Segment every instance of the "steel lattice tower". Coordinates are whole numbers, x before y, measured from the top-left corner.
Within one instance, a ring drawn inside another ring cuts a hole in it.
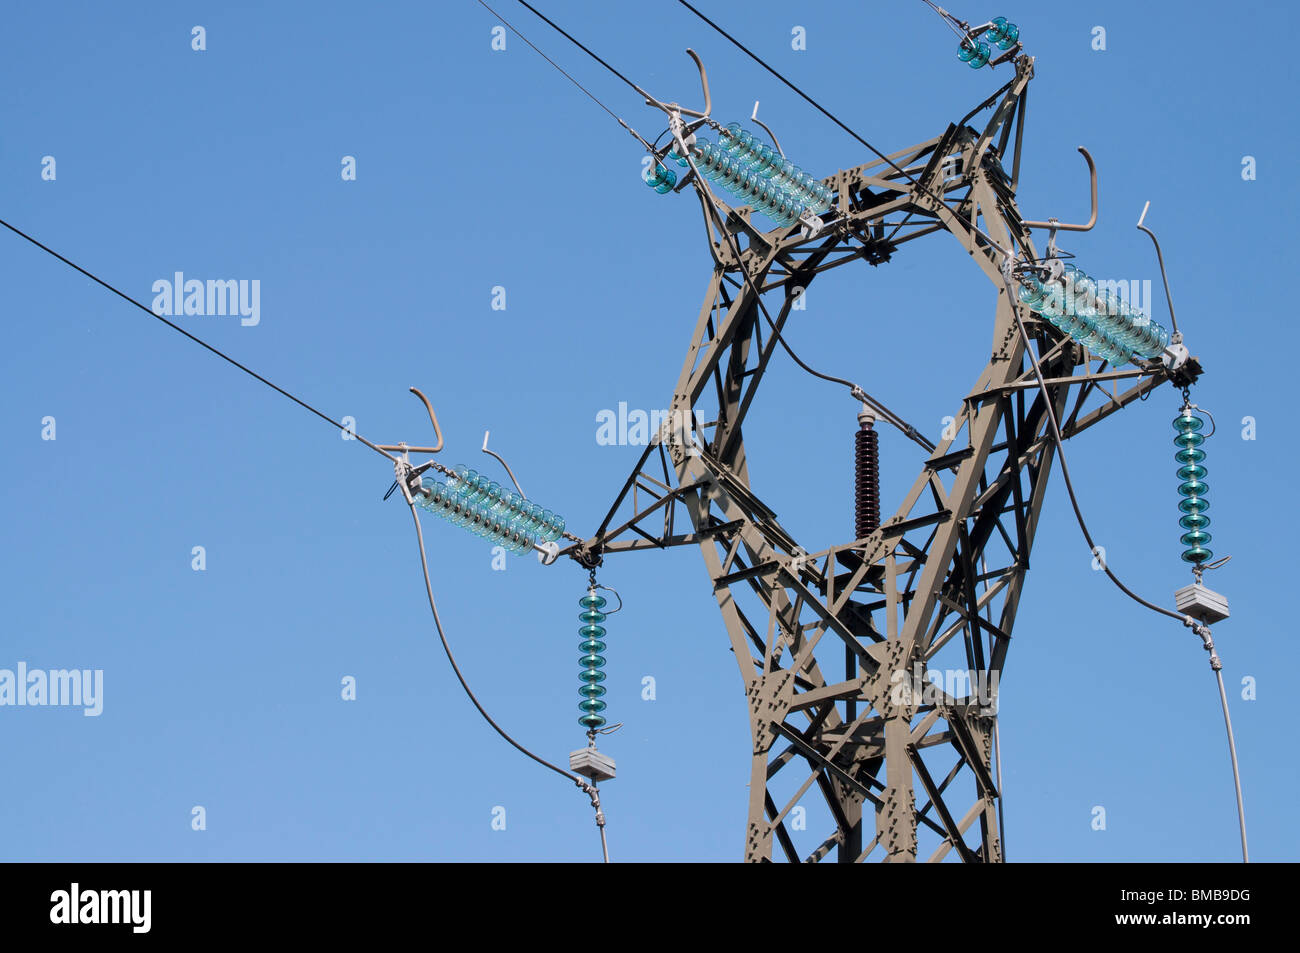
[[[814,237],[796,228],[761,233],[743,208],[725,219],[735,243],[712,231],[715,266],[673,396],[670,418],[651,441],[596,534],[566,552],[588,566],[616,552],[689,545],[699,546],[741,674],[753,741],[745,860],[769,860],[775,847],[790,861],[822,860],[834,850],[840,862],[940,860],[952,853],[967,862],[1000,861],[999,794],[993,759],[995,714],[970,695],[909,693],[914,679],[955,658],[975,679],[994,686],[1004,666],[1055,451],[1042,395],[1016,323],[996,245],[1039,258],[1015,201],[1027,91],[1034,60],[1019,56],[1014,81],[942,135],[888,156],[897,167],[878,160],[823,180],[836,191],[835,225]],[[953,411],[955,420],[894,512],[870,535],[814,552],[803,550],[752,488],[743,437],[745,418],[779,342],[761,320],[753,290],[775,303],[775,325],[784,328],[798,294],[821,273],[852,262],[885,263],[906,242],[941,231],[957,239],[998,294],[987,361]],[[1064,438],[1080,433],[1167,380],[1183,383],[1200,371],[1194,360],[1171,372],[1158,359],[1111,370],[1055,328],[1022,309]],[[792,807],[815,787],[834,821],[832,829],[796,831],[786,822]],[[917,226],[888,240],[885,216],[902,214]],[[995,111],[982,129],[967,124],[989,106]],[[796,790],[794,798],[776,796],[777,781]],[[1086,410],[1093,394],[1105,394],[1105,404]]]

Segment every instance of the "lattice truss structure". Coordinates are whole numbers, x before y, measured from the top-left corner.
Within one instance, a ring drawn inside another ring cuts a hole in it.
[[[1005,663],[1055,450],[1042,397],[1011,309],[1020,306],[1065,438],[1085,430],[1172,377],[1179,384],[1196,361],[1174,374],[1157,359],[1115,370],[1008,296],[1001,256],[988,239],[1030,261],[1039,258],[1015,202],[1031,57],[1021,56],[1014,81],[940,136],[890,155],[916,182],[879,160],[826,178],[838,198],[825,219],[839,222],[813,238],[796,228],[759,232],[746,209],[731,210],[725,220],[741,253],[738,260],[711,225],[715,265],[673,397],[670,416],[645,451],[596,534],[565,552],[588,566],[615,552],[697,545],[702,555],[744,684],[753,744],[744,856],[747,861],[839,859],[1001,861],[999,794],[993,762],[994,712],[980,702],[978,684],[996,685]],[[948,233],[968,251],[997,293],[988,361],[954,409],[955,422],[932,452],[897,510],[869,535],[817,551],[804,551],[752,488],[742,433],[746,416],[779,343],[761,319],[745,271],[783,329],[800,291],[832,267],[887,262],[899,247],[933,233]],[[974,672],[969,692],[915,691],[917,675],[947,669]],[[805,816],[832,819],[829,830],[789,823],[796,805],[810,796],[816,809]],[[967,123],[991,106],[992,117],[981,130]],[[886,216],[905,216],[908,226],[887,232]]]

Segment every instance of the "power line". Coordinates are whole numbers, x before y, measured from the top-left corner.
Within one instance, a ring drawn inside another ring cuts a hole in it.
[[[623,74],[545,15],[525,0],[518,0],[522,5],[566,38],[611,73],[643,97],[646,93]]]
[[[638,133],[596,96],[584,86],[533,43],[516,27],[483,0],[476,0],[479,4],[499,19],[525,43],[600,107],[643,144],[651,152],[655,151],[653,147]],[[622,78],[621,74],[614,72]]]
[[[793,83],[750,50],[743,44],[686,0],[677,1],[689,10],[819,111],[896,171],[906,177],[910,182],[915,183],[915,178],[900,167],[861,136],[814,100]]]
[[[343,432],[350,434],[363,444],[392,461],[397,462],[395,458],[350,428],[345,426],[202,339],[162,316],[101,278],[1,218],[0,224],[15,234],[54,257],[111,292],[227,362]]]

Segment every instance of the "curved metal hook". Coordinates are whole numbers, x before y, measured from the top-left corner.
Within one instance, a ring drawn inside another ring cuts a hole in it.
[[[1089,152],[1083,147],[1078,147],[1078,152],[1082,154],[1088,166],[1090,179],[1091,203],[1091,215],[1087,223],[1082,225],[1060,223],[1055,220],[1041,221],[1021,221],[1025,227],[1035,228],[1048,228],[1053,230],[1076,231],[1084,231],[1091,230],[1096,224],[1098,217],[1098,201],[1097,178],[1095,163]]]
[[[425,453],[436,453],[441,451],[443,447],[443,439],[435,413],[427,397],[421,391],[414,387],[409,387],[410,392],[416,395],[423,403],[429,415],[437,440],[437,445],[433,447],[407,446],[404,442],[396,445],[380,445],[380,449],[406,453],[410,452]]]
[[[702,113],[696,113],[692,112],[692,114],[702,117],[708,117],[711,113],[711,95],[706,70],[699,55],[692,49],[687,48],[686,52],[694,61],[697,66],[700,76],[704,97],[704,109]],[[682,110],[684,113],[688,110]]]
[[[434,448],[421,450],[418,452],[438,452],[442,449],[443,443],[443,439],[436,416],[430,402],[424,393],[412,386],[408,389],[421,400],[427,411],[434,429],[437,440],[437,446]]]

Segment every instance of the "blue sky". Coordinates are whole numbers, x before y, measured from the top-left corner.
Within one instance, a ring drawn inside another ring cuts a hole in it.
[[[655,195],[637,180],[642,152],[626,133],[515,37],[492,50],[493,17],[471,0],[433,5],[177,3],[19,5],[8,12],[0,50],[2,216],[148,304],[154,280],[174,275],[260,281],[260,321],[188,315],[181,324],[377,442],[432,439],[409,385],[430,394],[448,442],[442,461],[482,466],[485,429],[533,496],[585,537],[595,528],[640,450],[596,443],[600,410],[667,406],[710,270],[693,198]],[[103,711],[0,707],[5,858],[43,860],[593,860],[599,849],[586,798],[501,743],[463,698],[432,631],[406,507],[380,500],[392,477],[386,462],[7,232],[0,236],[6,523],[0,667],[103,669]],[[1208,447],[1215,551],[1235,558],[1208,581],[1231,599],[1233,617],[1215,628],[1231,696],[1256,860],[1296,859],[1296,761],[1284,703],[1300,665],[1289,606],[1293,535],[1272,478],[1295,470],[1289,372],[1267,373],[1263,355],[1285,354],[1293,240],[1292,8],[1235,7],[1226,38],[1219,3],[970,6],[950,5],[969,20],[1008,15],[1036,58],[1019,203],[1030,218],[1087,216],[1082,144],[1099,163],[1101,224],[1064,242],[1092,274],[1160,281],[1149,242],[1133,226],[1145,200],[1164,247],[1181,325],[1207,372],[1194,395],[1220,422]],[[1096,572],[1054,473],[1000,698],[1010,860],[1234,860],[1238,850],[1231,777],[1213,678],[1195,636],[1129,602]],[[611,557],[600,575],[627,603],[609,622],[610,719],[626,725],[602,744],[620,769],[603,794],[615,860],[736,860],[743,850],[749,735],[740,679],[697,551]],[[840,270],[817,282],[789,336],[805,361],[856,380],[936,438],[985,361],[995,292],[947,235],[908,244],[887,267]],[[883,150],[935,137],[1008,78],[958,63],[953,36],[924,4],[707,0],[701,7]],[[527,745],[557,761],[585,741],[576,721],[579,567],[512,557],[500,572],[482,541],[426,516],[435,594],[462,667],[492,713]],[[695,101],[699,89],[687,45],[707,62],[717,118],[746,120],[755,101],[793,159],[820,176],[867,161],[866,151],[680,7],[548,0],[542,8],[662,100]],[[1067,445],[1085,514],[1114,569],[1143,595],[1166,604],[1191,577],[1180,560],[1171,426],[1179,398],[1167,387]],[[780,359],[746,426],[755,488],[810,550],[842,540],[850,525],[853,404]],[[512,1],[497,8],[647,137],[661,131],[659,115]],[[882,435],[884,511],[891,512],[921,464],[914,447],[891,430]],[[342,157],[356,157],[356,181],[341,179]],[[356,678],[357,700],[341,700],[343,677]],[[206,51],[191,49],[193,26],[206,28]],[[806,28],[807,50],[791,49],[793,27]],[[1107,830],[1091,829],[1093,807],[1106,808]],[[1107,50],[1092,50],[1093,27],[1106,28]],[[206,570],[191,569],[193,546],[205,547]]]

